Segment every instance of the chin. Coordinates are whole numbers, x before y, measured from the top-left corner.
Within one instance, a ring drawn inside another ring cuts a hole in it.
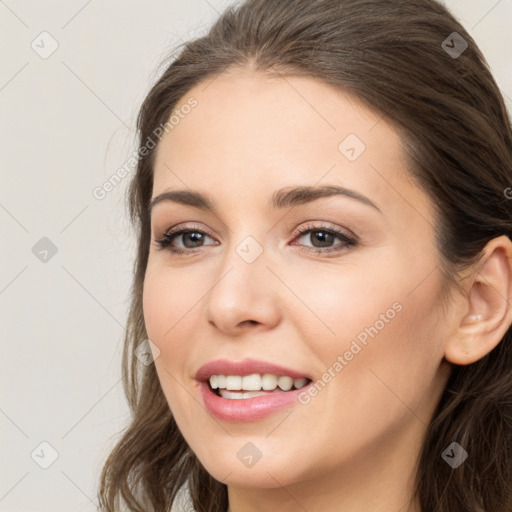
[[[250,440],[246,441],[242,438],[233,438],[230,443],[226,443],[207,453],[196,453],[196,455],[207,472],[215,479],[228,485],[261,488],[276,488],[292,484],[301,480],[307,480],[306,474],[307,468],[301,469],[298,465],[301,459],[285,451],[276,454],[274,448],[257,441],[253,444]],[[259,456],[255,444],[256,443],[262,449]]]
[[[228,485],[238,487],[269,488],[279,488],[293,483],[293,479],[284,468],[278,468],[266,465],[261,461],[256,465],[251,468],[235,467],[231,464],[220,464],[210,465],[205,468],[212,477],[221,482]]]

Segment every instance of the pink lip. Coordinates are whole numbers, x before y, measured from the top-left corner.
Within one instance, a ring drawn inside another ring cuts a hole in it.
[[[245,422],[254,421],[265,417],[282,408],[290,405],[298,401],[298,396],[314,383],[312,382],[300,389],[279,393],[268,393],[268,395],[245,399],[225,399],[215,394],[211,389],[208,382],[211,375],[249,375],[255,373],[263,374],[268,373],[280,376],[285,375],[294,378],[306,378],[313,380],[308,375],[291,369],[265,362],[249,359],[237,362],[223,359],[210,362],[204,365],[197,371],[196,378],[199,383],[204,404],[209,413],[220,420],[236,422]]]
[[[252,359],[247,359],[240,361],[233,361],[225,359],[219,359],[207,363],[199,368],[195,378],[200,381],[207,381],[213,375],[238,375],[243,376],[256,373],[263,374],[267,373],[279,376],[289,376],[293,378],[307,378],[313,380],[309,375],[292,369],[266,362]]]
[[[202,381],[199,383],[204,404],[209,413],[220,420],[235,422],[245,422],[254,421],[265,417],[282,408],[298,402],[298,395],[308,389],[314,383],[312,382],[300,389],[281,393],[269,393],[268,396],[262,396],[244,399],[226,399],[216,395],[210,388],[207,382]]]

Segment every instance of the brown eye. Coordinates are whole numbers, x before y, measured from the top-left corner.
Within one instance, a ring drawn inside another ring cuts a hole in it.
[[[311,246],[304,245],[302,249],[316,253],[321,253],[336,252],[353,246],[357,244],[357,240],[353,237],[349,236],[342,232],[329,227],[317,226],[308,226],[297,231],[296,239],[304,238],[310,242]],[[341,242],[334,246],[332,245],[336,239],[340,240]]]
[[[205,237],[212,239],[207,233],[200,229],[190,228],[185,228],[172,230],[162,235],[162,237],[156,241],[160,248],[161,249],[165,249],[176,254],[184,254],[190,252],[196,252],[203,244],[204,246]],[[175,242],[176,240],[182,243],[182,247],[176,247]]]

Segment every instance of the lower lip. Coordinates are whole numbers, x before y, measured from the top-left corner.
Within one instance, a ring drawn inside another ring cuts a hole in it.
[[[211,390],[208,382],[199,382],[204,403],[208,412],[218,419],[226,421],[237,422],[248,422],[267,417],[276,411],[292,404],[298,401],[298,395],[306,390],[311,383],[298,390],[279,393],[270,393],[266,396],[262,396],[244,399],[227,399],[217,395]]]

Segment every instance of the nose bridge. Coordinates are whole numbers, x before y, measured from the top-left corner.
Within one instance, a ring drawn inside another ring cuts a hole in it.
[[[269,251],[264,250],[263,245],[251,235],[247,235],[239,241],[233,239],[217,268],[216,278],[212,287],[205,300],[205,310],[208,320],[223,329],[228,330],[233,329],[242,322],[274,323],[277,319],[279,299],[276,295],[277,280],[267,267]]]

